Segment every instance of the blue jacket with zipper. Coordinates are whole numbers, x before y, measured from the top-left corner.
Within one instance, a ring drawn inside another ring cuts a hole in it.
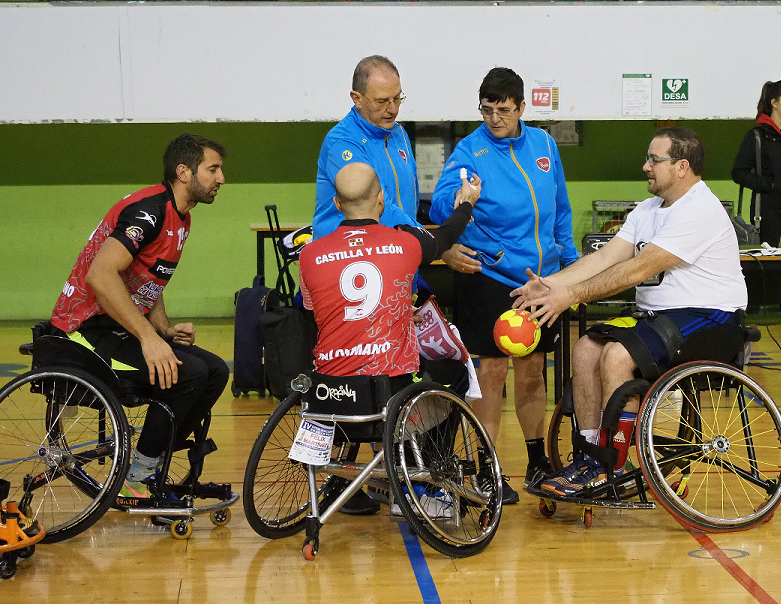
[[[473,220],[458,241],[479,253],[483,274],[512,287],[520,286],[527,281],[524,269],[529,268],[538,275],[547,276],[578,259],[572,231],[572,213],[566,188],[564,174],[557,146],[548,133],[540,129],[527,126],[520,120],[521,132],[520,137],[499,139],[493,136],[484,124],[458,144],[447,162],[433,194],[430,217],[438,225],[452,213],[456,192],[461,188],[460,169],[465,166],[470,176],[475,172],[482,180],[481,196],[473,211]]]
[[[391,227],[399,225],[417,225],[418,190],[417,169],[410,141],[403,127],[397,123],[389,130],[375,126],[363,118],[354,107],[325,137],[319,157],[316,185],[316,202],[313,220],[313,235],[315,239],[332,233],[345,217],[334,205],[333,200],[335,194],[334,181],[337,172],[349,162],[362,162],[371,165],[377,174],[384,192],[385,210],[381,218],[381,224]]]

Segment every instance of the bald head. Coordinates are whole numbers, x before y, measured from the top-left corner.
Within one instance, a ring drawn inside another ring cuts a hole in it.
[[[366,163],[355,162],[346,165],[337,174],[334,181],[336,193],[335,201],[338,207],[344,214],[346,219],[379,218],[384,208],[381,185],[374,169]]]

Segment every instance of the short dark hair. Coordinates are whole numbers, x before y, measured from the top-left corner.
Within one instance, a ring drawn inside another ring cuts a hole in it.
[[[773,109],[772,105],[772,101],[781,97],[781,80],[777,81],[778,82],[767,81],[763,86],[760,99],[757,106],[757,119],[763,115],[771,115]]]
[[[368,81],[373,70],[377,68],[385,68],[393,71],[399,76],[398,68],[386,57],[378,55],[372,55],[362,59],[357,65],[354,72],[352,82],[352,90],[364,94],[366,91]]]
[[[228,153],[222,144],[202,136],[184,133],[169,143],[165,151],[163,160],[164,166],[164,181],[170,183],[177,179],[176,170],[178,165],[183,164],[189,168],[193,173],[197,172],[198,167],[205,157],[204,148],[214,149],[224,159]]]
[[[670,138],[671,144],[669,153],[671,157],[687,160],[692,171],[697,176],[701,176],[704,169],[704,145],[695,132],[690,129],[682,127],[663,127],[656,131],[655,138]]]
[[[521,77],[511,69],[502,67],[495,67],[489,71],[483,80],[479,90],[479,100],[486,99],[490,102],[502,102],[510,98],[519,108],[524,100],[524,83]]]

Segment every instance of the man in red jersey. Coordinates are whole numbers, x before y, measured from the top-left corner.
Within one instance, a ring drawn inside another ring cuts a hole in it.
[[[471,184],[464,177],[456,211],[439,228],[431,231],[407,225],[391,228],[378,224],[384,209],[384,196],[377,174],[369,164],[354,162],[343,167],[335,177],[335,206],[346,217],[333,233],[315,240],[303,248],[300,255],[300,277],[304,306],[313,310],[318,327],[318,341],[314,351],[316,371],[330,376],[389,375],[391,391],[395,393],[413,381],[412,376],[421,367],[413,322],[412,283],[418,267],[433,262],[456,241],[470,220],[473,206],[481,194],[480,179],[474,174]],[[340,511],[360,515],[376,513],[380,505],[360,491]]]
[[[225,180],[221,165],[227,152],[221,144],[200,136],[183,134],[169,144],[164,155],[164,182],[129,195],[114,206],[94,231],[80,254],[55,306],[51,320],[53,326],[68,337],[94,350],[124,378],[143,386],[146,394],[166,403],[175,415],[178,447],[184,448],[186,438],[197,429],[225,388],[230,370],[221,358],[194,345],[195,331],[192,323],[170,323],[165,310],[163,292],[177,265],[190,230],[190,210],[199,204],[211,204]],[[161,455],[170,438],[169,421],[158,406],[148,407],[146,418],[121,495],[127,497],[148,497],[146,482],[162,464]]]

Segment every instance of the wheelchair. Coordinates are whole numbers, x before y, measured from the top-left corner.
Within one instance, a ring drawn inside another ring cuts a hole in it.
[[[174,415],[163,402],[137,395],[129,383],[119,378],[105,361],[91,350],[67,338],[44,334],[20,348],[20,353],[33,355],[32,369],[16,378],[0,389],[0,478],[11,483],[11,495],[24,515],[47,527],[43,543],[59,542],[79,534],[93,525],[112,507],[134,514],[150,515],[154,524],[170,524],[174,538],[185,539],[191,535],[193,515],[210,513],[213,524],[220,526],[231,520],[229,506],[239,499],[228,484],[198,483],[205,454],[217,448],[206,436],[209,422],[207,417],[188,452],[189,462],[185,468],[179,452],[175,451]],[[133,444],[140,434],[147,405],[160,405],[171,422],[171,434],[163,465],[155,481],[149,485],[151,498],[133,499],[118,496],[128,470]],[[196,507],[195,501],[200,498],[217,499],[213,504]]]
[[[771,519],[781,498],[781,414],[771,398],[760,385],[741,371],[750,353],[750,343],[760,340],[759,329],[737,325],[719,325],[699,330],[684,342],[666,369],[653,383],[640,377],[623,384],[611,396],[604,411],[602,425],[607,430],[606,448],[590,444],[579,434],[569,384],[553,413],[548,434],[548,453],[555,470],[561,469],[573,451],[581,450],[606,465],[608,478],[604,483],[585,489],[579,497],[561,496],[540,488],[539,482],[528,487],[528,493],[540,497],[539,511],[547,518],[555,513],[557,501],[581,505],[583,526],[591,527],[594,507],[653,509],[658,502],[685,527],[710,532],[729,532],[749,529]],[[612,445],[624,405],[635,395],[641,400],[630,449],[626,464],[616,472],[617,451]]]
[[[398,508],[415,534],[435,550],[450,557],[467,557],[481,552],[492,540],[500,522],[502,507],[502,482],[499,464],[491,439],[468,405],[451,390],[432,382],[419,382],[408,386],[392,396],[387,376],[335,378],[314,373],[300,376],[292,382],[294,392],[279,404],[258,435],[249,457],[244,480],[243,501],[247,519],[257,534],[272,539],[287,537],[306,530],[302,551],[304,558],[312,561],[319,551],[321,526],[364,484],[389,494],[389,506]],[[288,456],[304,421],[333,425],[334,437],[332,444],[326,443],[321,465],[302,463]],[[380,443],[369,462],[356,462],[359,443]],[[348,394],[339,404],[322,400],[329,390]],[[437,493],[443,505],[437,509],[427,504],[427,494]]]

